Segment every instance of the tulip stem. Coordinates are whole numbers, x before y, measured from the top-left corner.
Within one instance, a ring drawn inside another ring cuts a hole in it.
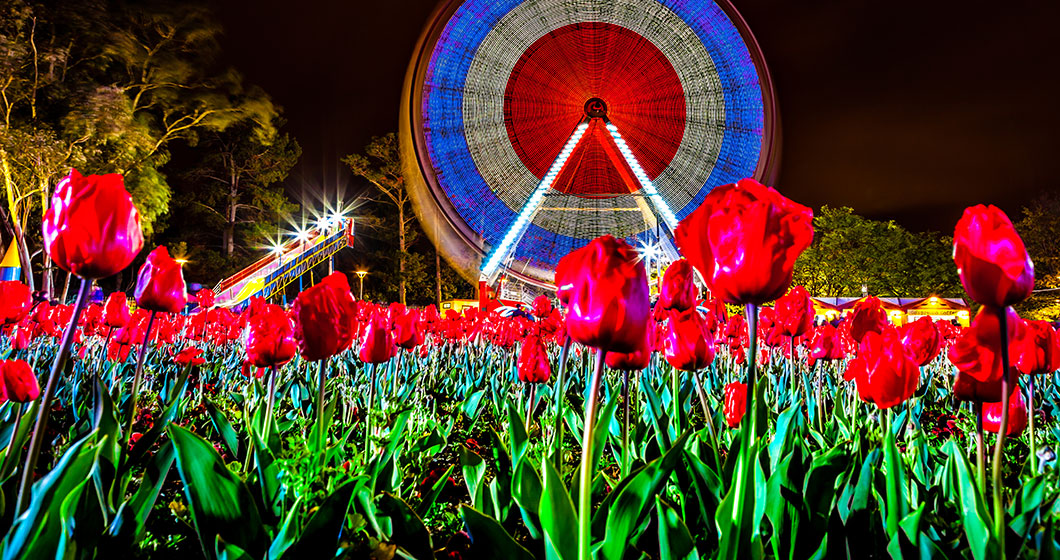
[[[1038,462],[1036,441],[1035,434],[1035,409],[1034,405],[1035,389],[1035,375],[1028,375],[1029,389],[1028,409],[1030,418],[1029,423],[1030,453],[1030,462],[1032,475],[1038,475]]]
[[[364,453],[364,462],[366,465],[371,454],[371,446],[373,423],[373,403],[375,391],[376,379],[376,372],[378,364],[373,362],[370,367],[368,397],[365,413],[365,430]]]
[[[749,339],[747,363],[748,367],[747,390],[745,406],[745,415],[752,415],[755,393],[755,389],[757,362],[757,348],[758,336],[757,332],[758,320],[758,306],[754,304],[746,304],[745,311],[747,317],[748,333]],[[752,434],[752,440],[754,439],[756,434]]]
[[[718,460],[718,440],[713,422],[713,418],[705,392],[702,387],[702,383],[697,371],[693,371],[692,374],[694,382],[694,386],[696,390],[704,412],[704,420],[712,440],[716,464],[721,465],[720,460]]]
[[[563,440],[563,418],[565,383],[565,376],[567,365],[569,352],[572,342],[570,335],[566,336],[560,353],[556,383],[556,388],[554,394],[555,402],[555,413],[552,448],[553,453],[562,452]],[[557,469],[562,470],[562,461],[557,461]]]
[[[679,371],[675,368],[671,366],[671,384],[673,411],[673,422],[675,430],[675,438],[681,434],[681,419],[680,384]]]
[[[278,373],[277,367],[274,364],[270,369],[268,383],[266,409],[265,414],[263,434],[263,441],[268,445],[269,434],[271,427]]]
[[[1010,392],[1009,356],[1007,318],[1006,308],[1002,307],[998,312],[1001,338],[1002,372],[1002,411],[993,458],[992,490],[994,506],[994,529],[1000,548],[1001,559],[1005,557],[1005,513],[1002,492],[1002,480],[1001,476],[1003,448],[1007,433],[1009,417]]]
[[[142,344],[138,354],[137,365],[134,374],[130,397],[129,413],[126,424],[127,428],[124,435],[125,439],[125,447],[128,448],[136,416],[140,384],[142,383],[143,369],[147,348],[149,343],[151,330],[156,316],[156,311],[151,311],[149,315],[147,326]]]
[[[69,357],[71,347],[81,314],[87,303],[92,284],[90,280],[82,278],[75,306],[59,347],[44,391],[40,398],[37,418],[30,442],[28,452],[20,481],[14,516],[16,520],[28,505],[37,461],[46,432],[52,403],[58,383]]]
[[[581,464],[579,480],[579,506],[578,510],[579,524],[579,560],[592,560],[590,525],[591,514],[592,476],[594,451],[593,447],[596,418],[597,395],[601,382],[605,357],[605,349],[597,349],[597,358],[589,387],[588,399],[585,404],[585,410]]]
[[[326,367],[328,359],[326,357],[320,360],[318,368],[318,394],[316,414],[317,448],[319,453],[324,457],[326,435],[326,431],[324,427],[324,399],[325,395]]]
[[[622,394],[624,410],[624,419],[622,427],[622,449],[620,471],[620,476],[628,475],[630,463],[629,442],[630,406],[630,395],[629,378],[630,372],[627,370],[623,370],[623,383]]]
[[[529,383],[529,393],[527,402],[525,426],[528,435],[531,429],[532,416],[534,408],[534,401],[535,397],[536,383]]]
[[[15,408],[16,415],[14,424],[6,454],[3,463],[0,467],[0,476],[4,476],[4,473],[7,473],[11,463],[21,449],[16,450],[15,446],[17,442],[18,435],[26,412],[24,403],[19,403]]]
[[[900,482],[899,474],[901,468],[900,461],[895,452],[896,450],[892,426],[893,418],[892,410],[888,408],[884,413],[885,418],[884,427],[884,443],[885,465],[887,469],[886,484],[887,515],[886,516],[887,530],[889,537],[894,538],[898,532],[901,515],[899,509],[899,491],[898,486]]]
[[[986,485],[986,477],[985,456],[983,443],[984,439],[983,418],[983,402],[977,401],[974,405],[976,420],[977,474],[978,473],[979,492],[985,495]]]

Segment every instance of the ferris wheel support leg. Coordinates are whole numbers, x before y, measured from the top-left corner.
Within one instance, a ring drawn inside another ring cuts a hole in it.
[[[493,282],[500,270],[502,265],[512,253],[523,235],[532,223],[534,216],[541,206],[547,193],[567,162],[571,154],[582,138],[588,127],[588,122],[583,122],[577,126],[554,161],[545,175],[531,194],[502,238],[501,242],[493,247],[481,269],[481,276],[485,278],[487,282]]]

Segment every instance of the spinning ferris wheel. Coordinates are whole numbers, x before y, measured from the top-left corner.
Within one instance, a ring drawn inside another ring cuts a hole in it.
[[[779,125],[771,80],[759,48],[745,22],[726,0],[450,0],[441,3],[423,32],[407,73],[401,116],[402,157],[414,207],[430,237],[454,267],[470,279],[494,280],[501,273],[542,286],[550,284],[557,260],[601,235],[610,234],[676,258],[671,234],[678,221],[697,208],[711,188],[750,176],[772,184],[779,155]]]

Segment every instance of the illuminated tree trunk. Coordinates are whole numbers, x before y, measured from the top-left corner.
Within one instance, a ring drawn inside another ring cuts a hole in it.
[[[442,293],[442,281],[441,266],[440,253],[435,249],[436,263],[436,303],[439,309],[441,309]]]
[[[404,205],[402,201],[398,206],[399,253],[399,298],[402,305],[406,304],[406,280],[405,276],[406,264],[406,240],[404,212]]]

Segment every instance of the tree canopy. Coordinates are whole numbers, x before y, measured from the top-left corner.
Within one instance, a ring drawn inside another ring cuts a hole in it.
[[[959,296],[963,294],[952,259],[952,238],[933,232],[913,233],[892,221],[877,221],[855,214],[851,208],[824,206],[814,217],[815,234],[813,243],[796,261],[794,283],[803,285],[814,295],[834,297],[861,295],[863,286],[871,295],[897,297],[920,297],[932,294],[943,296]]]

